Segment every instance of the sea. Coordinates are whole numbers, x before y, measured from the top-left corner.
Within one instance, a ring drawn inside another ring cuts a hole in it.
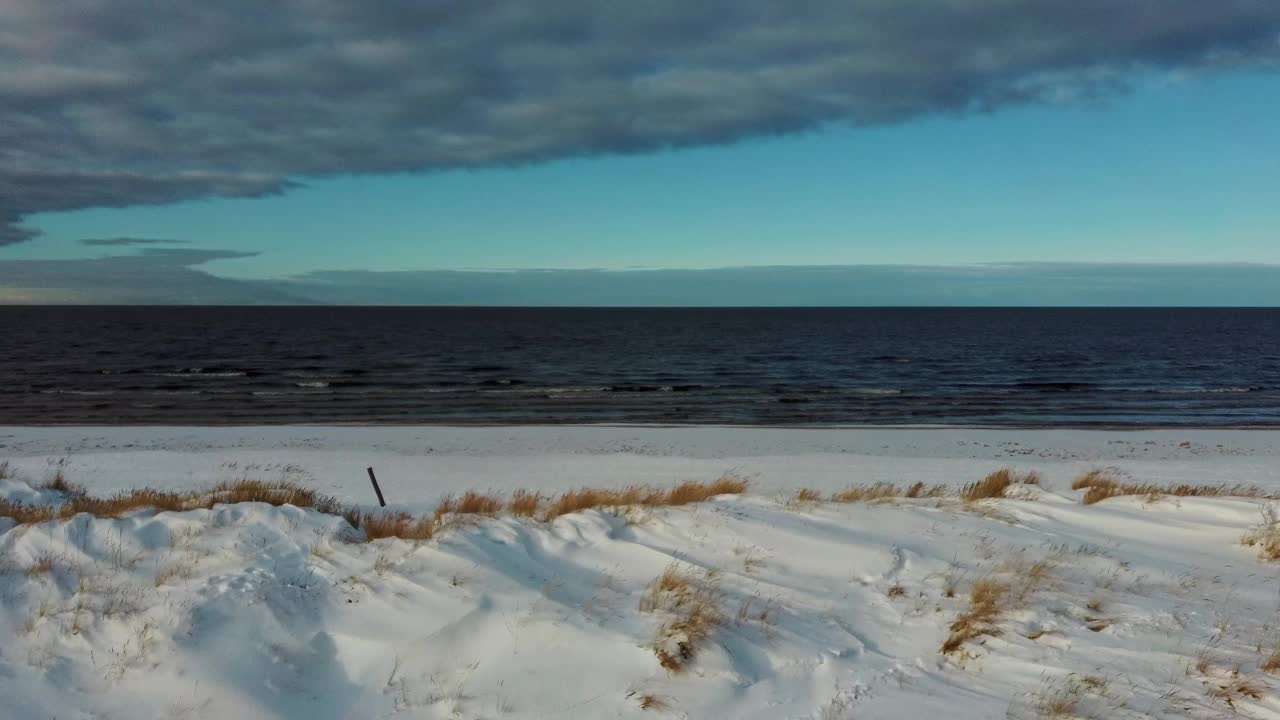
[[[525,424],[686,424],[815,426],[1272,427],[1280,425],[1280,309],[908,308],[727,308],[723,309],[306,307],[0,307],[0,425]]]

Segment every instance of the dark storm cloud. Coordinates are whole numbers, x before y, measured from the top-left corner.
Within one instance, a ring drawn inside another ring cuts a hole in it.
[[[107,246],[111,247],[128,246],[143,246],[189,244],[189,241],[184,240],[119,237],[117,238],[101,238],[83,239],[79,241],[81,244],[89,246]]]
[[[196,267],[209,261],[253,257],[256,253],[188,248],[146,248],[138,255],[68,260],[16,260],[0,261],[0,304],[307,304],[311,302],[272,288],[252,283],[216,277]]]
[[[1280,3],[1273,0],[1071,0],[949,0],[656,0],[640,3],[601,3],[594,0],[499,1],[197,0],[6,0],[0,11],[0,245],[33,237],[19,222],[33,212],[165,203],[210,196],[254,196],[285,191],[293,178],[513,164],[581,154],[639,152],[845,124],[889,123],[928,113],[988,110],[1015,103],[1070,101],[1123,90],[1132,70],[1271,66],[1280,54]]]

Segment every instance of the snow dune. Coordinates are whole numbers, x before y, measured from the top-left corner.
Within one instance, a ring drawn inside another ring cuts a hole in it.
[[[1280,646],[1280,568],[1240,541],[1276,502],[1265,498],[1117,497],[1086,507],[1069,479],[1086,467],[1106,464],[1150,482],[1244,482],[1277,488],[1271,433],[1030,433],[969,431],[692,431],[694,437],[663,429],[292,429],[253,434],[240,430],[5,430],[11,477],[0,482],[0,499],[56,503],[58,494],[40,487],[72,435],[101,437],[71,452],[64,471],[94,492],[144,484],[186,487],[241,473],[293,473],[325,490],[367,503],[366,461],[384,468],[391,502],[423,509],[471,475],[474,487],[560,489],[581,485],[704,479],[732,467],[758,477],[753,491],[686,507],[577,512],[546,522],[505,517],[455,523],[428,541],[366,541],[341,518],[304,509],[248,503],[181,512],[139,512],[117,519],[77,517],[21,527],[0,518],[0,718],[822,718],[1171,718],[1280,717],[1280,678],[1266,667]],[[966,504],[953,497],[845,504],[792,500],[801,486],[829,491],[861,482],[971,482],[1003,464],[1044,473],[1043,486],[1016,486],[1009,497]],[[654,588],[663,573],[673,573],[718,610],[707,635],[677,672],[661,667],[658,650],[677,652],[684,637],[670,633],[688,613],[687,590]],[[1005,587],[996,617],[955,653],[940,652],[981,582]],[[412,487],[401,481],[415,468],[433,482]]]

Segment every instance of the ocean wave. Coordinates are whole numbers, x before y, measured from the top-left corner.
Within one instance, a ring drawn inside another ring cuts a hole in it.
[[[1012,387],[1029,390],[1035,390],[1047,392],[1077,392],[1095,389],[1096,387],[1093,383],[1083,382],[1059,381],[1031,381],[1023,382],[1013,383]]]
[[[181,371],[169,373],[155,373],[152,375],[158,377],[177,378],[214,378],[245,377],[249,375],[249,371],[201,371],[199,368],[194,371]]]
[[[304,381],[302,382],[293,383],[295,386],[301,388],[328,388],[331,383],[324,381]]]
[[[666,392],[689,392],[703,388],[704,386],[700,384],[662,385],[649,385],[637,384],[635,385],[614,385],[608,386],[605,390],[606,392],[625,393]]]
[[[1226,387],[1208,388],[1202,387],[1194,388],[1172,389],[1161,389],[1154,391],[1159,394],[1211,394],[1242,393],[1255,392],[1264,390],[1265,388],[1258,386],[1249,386],[1247,387]]]

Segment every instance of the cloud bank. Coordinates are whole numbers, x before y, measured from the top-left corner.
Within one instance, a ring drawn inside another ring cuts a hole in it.
[[[1025,263],[953,267],[927,266],[746,267],[705,270],[529,270],[505,272],[425,271],[322,271],[274,281],[237,280],[214,276],[197,266],[212,260],[245,257],[253,253],[171,248],[144,248],[141,255],[78,260],[0,261],[0,303],[165,304],[291,304],[473,306],[1139,306],[1280,306],[1280,265],[1160,265]]]
[[[0,304],[159,304],[228,305],[251,304],[311,304],[310,300],[290,295],[282,290],[214,276],[196,266],[213,260],[252,257],[255,253],[187,248],[162,248],[146,247],[137,255],[77,260],[16,260],[0,261]]]
[[[21,218],[34,213],[95,207],[169,203],[212,196],[259,196],[286,191],[297,178],[517,164],[584,154],[643,152],[847,124],[891,123],[930,113],[982,111],[1018,103],[1059,102],[1121,91],[1133,71],[1274,66],[1280,54],[1280,4],[1271,0],[1120,2],[1113,0],[991,0],[931,2],[920,0],[661,0],[639,3],[601,3],[594,0],[379,1],[329,0],[166,0],[6,0],[0,11],[0,245],[33,238]]]

